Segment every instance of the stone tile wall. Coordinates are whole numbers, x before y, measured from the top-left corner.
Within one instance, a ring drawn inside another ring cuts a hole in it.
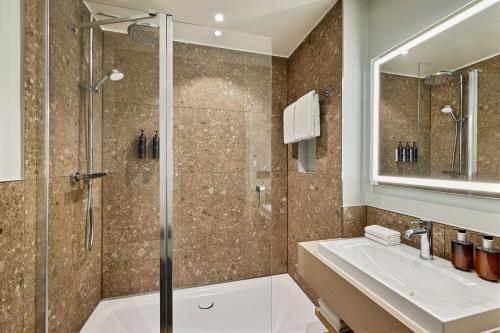
[[[286,59],[176,42],[174,46],[174,144],[175,148],[174,249],[174,287],[188,287],[261,276],[286,271],[286,237],[287,199],[286,176],[286,147],[281,142],[281,112],[286,102]],[[125,74],[124,79],[104,88],[103,142],[104,152],[104,168],[111,174],[104,179],[103,244],[103,297],[109,297],[159,290],[159,213],[158,162],[152,159],[150,153],[145,161],[137,158],[137,140],[140,128],[144,128],[150,142],[154,130],[158,128],[158,58],[156,49],[142,47],[125,35],[105,32],[104,37],[104,68],[120,68]],[[271,189],[260,197],[271,205],[273,211],[268,211],[260,205],[255,185],[262,185]]]
[[[430,91],[424,87],[421,91],[420,98],[421,106],[419,114],[418,105],[418,91],[419,79],[412,77],[385,73],[381,73],[380,110],[380,174],[385,175],[416,176],[428,177],[429,173],[430,108],[429,110]],[[409,163],[395,162],[395,151],[400,141],[405,145],[407,141],[411,146],[416,141],[419,149],[419,163]],[[420,125],[420,136],[417,132]]]
[[[42,18],[41,1],[35,0],[25,0],[24,5],[24,17],[29,18],[24,20],[24,86],[25,90],[24,97],[24,181],[0,182],[0,254],[0,328],[1,332],[35,332],[35,293],[38,274],[36,263],[37,241],[37,199],[40,180],[37,175],[39,168],[39,146],[41,131],[40,112],[43,101],[40,94],[42,87],[39,83],[40,71],[43,61],[40,57],[41,30]]]
[[[330,11],[288,59],[288,103],[294,102],[303,95],[314,89],[320,90],[327,89],[331,90],[332,97],[320,101],[321,134],[317,142],[317,172],[310,174],[298,172],[298,165],[295,152],[297,144],[288,145],[288,271],[310,295],[314,299],[313,294],[297,273],[297,242],[341,237],[341,214],[342,198],[341,175],[341,147],[342,63],[342,1],[338,1]]]
[[[68,29],[70,23],[89,21],[89,12],[81,1],[50,1],[50,11],[51,19],[50,24],[50,153],[49,206],[49,328],[51,332],[78,332],[101,298],[101,201],[102,185],[100,179],[94,183],[94,245],[92,251],[87,252],[84,245],[87,196],[87,191],[83,184],[73,185],[68,176],[76,171],[86,172],[86,131],[87,99],[82,86],[88,83],[88,30],[80,30],[75,33]],[[102,169],[102,102],[100,94],[96,94],[94,100],[94,168],[96,172]],[[97,28],[94,33],[94,77],[97,81],[102,75],[102,32]]]

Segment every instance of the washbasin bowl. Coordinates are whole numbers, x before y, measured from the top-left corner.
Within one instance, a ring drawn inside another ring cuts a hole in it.
[[[418,250],[403,244],[387,247],[363,237],[319,242],[318,254],[340,270],[356,283],[381,301],[395,307],[404,316],[417,323],[420,331],[435,332],[480,332],[475,327],[495,328],[500,326],[500,284],[480,279],[474,272],[464,272],[454,269],[450,262],[437,257],[433,260],[428,261],[420,259]]]

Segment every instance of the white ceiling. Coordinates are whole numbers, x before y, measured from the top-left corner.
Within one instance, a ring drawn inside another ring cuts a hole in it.
[[[110,14],[127,15],[133,15],[136,11],[127,11],[120,7],[129,8],[146,11],[151,9],[172,15],[176,24],[174,28],[174,38],[188,42],[231,48],[288,57],[324,16],[337,0],[168,0],[99,0],[85,3],[91,9],[105,11]],[[225,19],[221,24],[214,21],[214,13],[221,13],[225,14]],[[215,38],[213,31],[218,28],[224,33],[221,37]],[[123,25],[114,27],[108,26],[108,29],[118,31],[123,30]]]
[[[383,64],[380,69],[385,72],[413,76],[419,76],[419,63],[424,63],[420,76],[425,76],[440,70],[454,70],[465,67],[496,55],[500,54],[500,4],[496,4],[434,37],[421,44],[409,50],[409,53],[405,55],[400,55]]]

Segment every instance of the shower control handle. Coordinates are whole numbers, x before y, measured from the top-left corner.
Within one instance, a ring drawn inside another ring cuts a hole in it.
[[[93,180],[94,179],[98,179],[103,177],[107,175],[107,173],[106,172],[102,172],[86,174],[81,174],[80,172],[76,172],[71,175],[70,174],[70,179],[73,184],[75,184],[83,180],[84,181],[88,182]]]

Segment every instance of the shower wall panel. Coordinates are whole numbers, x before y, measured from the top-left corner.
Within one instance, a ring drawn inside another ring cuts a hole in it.
[[[39,149],[43,142],[40,138],[40,131],[43,100],[40,95],[42,87],[39,83],[43,78],[43,58],[41,54],[43,23],[43,2],[38,0],[24,0],[24,7],[24,112],[24,181],[0,182],[0,260],[0,332],[35,332],[35,289],[39,287],[36,283],[39,272],[36,260],[38,248],[37,236],[42,237],[37,232],[37,216],[43,207],[37,207],[38,185],[40,181],[38,175],[40,158]]]
[[[102,185],[100,179],[94,182],[94,245],[92,251],[86,251],[84,243],[87,198],[84,184],[72,184],[69,175],[77,171],[86,172],[86,122],[87,110],[86,93],[81,87],[88,83],[88,30],[80,29],[75,33],[68,29],[69,24],[89,21],[89,13],[82,1],[50,1],[50,96],[50,143],[49,216],[49,290],[49,332],[78,332],[101,298],[101,197]],[[100,94],[96,94],[94,100],[94,170],[98,171],[102,169],[102,102]],[[94,77],[102,77],[102,34],[99,28],[94,31]]]
[[[265,56],[230,50],[175,42],[174,47],[174,179],[175,186],[174,207],[174,287],[187,287],[255,277],[284,272],[286,268],[286,148],[280,141],[281,119],[281,112],[286,99],[286,60]],[[104,61],[106,68],[120,68],[125,74],[124,79],[104,88],[104,166],[110,174],[104,181],[103,242],[103,297],[109,297],[159,290],[159,217],[158,162],[152,159],[150,152],[145,160],[137,159],[137,139],[141,128],[146,130],[149,143],[158,124],[158,58],[156,49],[142,47],[125,35],[105,32],[104,37]],[[273,209],[266,212],[260,204],[255,185],[262,185],[272,189],[266,199]],[[270,91],[275,82],[280,88]]]
[[[467,71],[471,69],[480,69],[478,89],[478,143],[477,162],[478,180],[500,182],[500,135],[500,112],[498,107],[500,99],[500,56],[493,57],[476,63],[459,70],[464,76],[464,115],[467,116],[468,110],[468,87],[467,83],[468,77]],[[457,115],[459,111],[459,94],[458,75],[451,83],[431,87],[431,130],[430,134],[431,146],[431,173],[433,177],[443,177],[442,171],[450,169],[454,135],[454,125],[451,119],[438,111],[445,105],[451,105]],[[467,120],[464,125],[463,158],[465,169],[467,158]]]
[[[124,79],[103,86],[103,158],[104,168],[108,173],[103,182],[103,278],[102,285],[103,297],[111,297],[159,290],[159,161],[152,158],[151,141],[154,131],[159,129],[159,62],[158,49],[141,45],[124,34],[104,31],[103,62],[105,70],[120,69],[124,74]],[[147,159],[138,159],[138,139],[141,128],[147,137],[148,150]]]
[[[380,174],[395,176],[427,176],[429,172],[429,143],[430,123],[429,104],[430,92],[427,86],[421,85],[420,101],[421,105],[419,115],[418,100],[418,90],[419,80],[414,77],[385,73],[381,73],[380,110]],[[407,141],[411,145],[417,141],[419,150],[419,163],[395,163],[395,151],[400,141],[405,145]],[[420,126],[420,135],[416,132]]]
[[[311,174],[298,172],[298,161],[295,154],[297,145],[288,145],[288,194],[289,198],[288,213],[288,272],[308,293],[312,300],[316,301],[314,294],[297,273],[298,242],[314,240],[336,238],[341,236],[341,219],[342,197],[341,175],[342,101],[342,1],[338,1],[330,11],[288,59],[288,103],[294,102],[303,95],[314,89],[320,90],[327,89],[331,90],[332,94],[329,98],[321,99],[320,105],[321,135],[317,140],[317,172]]]

